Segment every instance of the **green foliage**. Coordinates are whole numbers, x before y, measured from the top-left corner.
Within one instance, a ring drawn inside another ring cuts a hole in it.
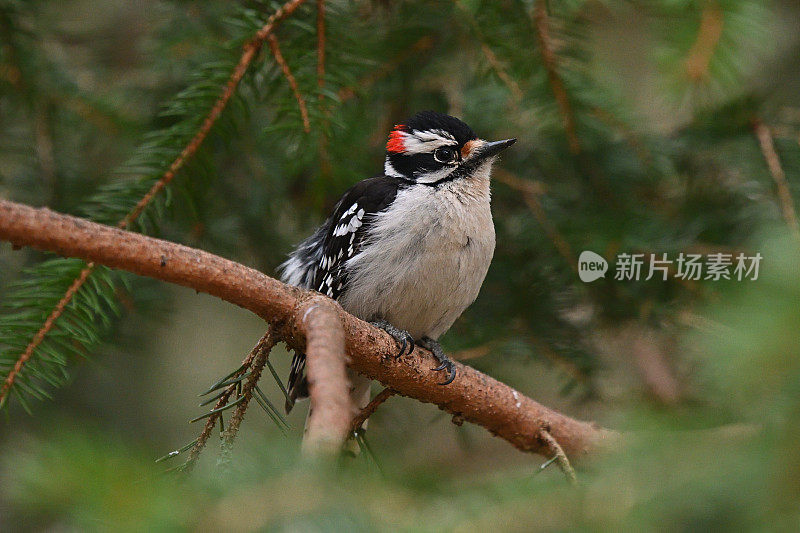
[[[119,276],[104,267],[100,267],[87,279],[86,288],[78,291],[65,309],[57,324],[40,344],[35,354],[27,362],[23,371],[18,373],[11,392],[26,410],[30,411],[29,400],[51,398],[47,388],[63,385],[68,379],[66,367],[70,358],[88,355],[102,343],[102,336],[111,330],[114,318],[120,316],[120,305],[115,291],[127,289]],[[0,369],[5,376],[13,369],[17,359],[64,295],[65,290],[86,266],[82,261],[71,259],[50,259],[26,270],[20,280],[10,286],[2,305],[0,328],[4,333],[0,354]]]
[[[383,473],[360,459],[343,473],[317,472],[297,463],[298,430],[256,434],[235,458],[241,469],[225,479],[207,464],[190,481],[191,497],[160,477],[109,503],[119,467],[122,481],[161,470],[143,463],[197,436],[170,427],[169,421],[189,419],[187,406],[147,408],[147,396],[161,397],[180,384],[162,373],[183,363],[184,347],[148,353],[114,331],[138,327],[147,311],[140,281],[98,267],[18,376],[12,395],[22,405],[57,394],[43,420],[63,423],[62,403],[86,410],[63,384],[76,357],[91,357],[112,383],[126,382],[127,371],[101,365],[114,353],[139,354],[132,366],[150,368],[147,384],[137,383],[135,399],[103,399],[107,424],[130,426],[123,440],[142,442],[142,453],[100,431],[87,437],[81,428],[52,430],[45,440],[5,444],[0,500],[12,503],[17,514],[38,513],[41,526],[92,527],[108,506],[120,527],[220,525],[247,517],[245,528],[406,529],[723,529],[796,524],[797,325],[796,243],[776,237],[784,217],[753,124],[769,125],[778,158],[796,200],[800,173],[796,4],[740,0],[550,1],[546,14],[550,63],[539,40],[535,1],[326,2],[326,53],[324,87],[318,86],[315,6],[310,2],[279,27],[277,39],[308,106],[312,132],[304,133],[299,105],[265,46],[201,150],[138,219],[133,229],[198,246],[271,272],[293,245],[309,233],[349,185],[381,170],[386,131],[419,109],[443,109],[464,118],[483,138],[520,138],[502,159],[492,191],[498,247],[480,297],[443,340],[449,351],[479,349],[474,365],[549,404],[568,403],[635,435],[625,451],[579,472],[580,487],[570,492],[553,466],[536,476],[537,466],[464,427],[454,434],[422,407],[393,397],[370,428],[370,444]],[[151,0],[132,12],[123,3],[71,0],[65,10],[43,1],[0,1],[0,195],[115,225],[141,199],[194,135],[236,63],[244,43],[280,3]],[[84,264],[3,248],[0,259],[0,378],[5,377]],[[762,252],[762,280],[746,283],[656,281],[580,283],[572,256],[590,249],[612,260],[617,253],[677,253],[710,250]],[[627,327],[669,339],[660,350],[681,384],[682,396],[667,408],[644,401],[631,346],[613,344]],[[186,338],[225,326],[226,313],[183,331],[172,322],[195,311],[196,300],[184,299],[178,313],[152,313],[167,325],[157,334]],[[227,353],[204,353],[197,366],[220,365],[219,376],[242,358]],[[263,388],[255,399],[271,417],[280,393]],[[127,402],[142,408],[138,418],[116,413]],[[43,475],[54,463],[63,485]],[[202,386],[187,376],[188,397]],[[286,375],[280,357],[274,357],[277,376]],[[253,498],[252,509],[241,508],[242,495]],[[188,508],[219,511],[190,515]]]
[[[509,153],[504,165],[522,177],[539,180],[549,192],[542,200],[543,213],[574,249],[662,251],[675,254],[699,243],[738,246],[761,221],[776,217],[769,178],[748,123],[761,109],[760,99],[736,99],[742,91],[718,92],[715,100],[691,96],[703,109],[673,136],[660,134],[625,99],[622,87],[608,79],[610,68],[592,51],[596,38],[596,17],[584,2],[550,6],[547,16],[548,44],[556,63],[548,66],[540,49],[534,3],[449,2],[411,3],[388,7],[333,2],[326,7],[327,45],[324,88],[318,88],[315,23],[307,6],[279,31],[280,45],[309,107],[313,133],[303,133],[299,108],[278,65],[267,58],[248,75],[200,153],[190,161],[177,183],[155,198],[134,225],[137,230],[153,233],[165,219],[176,236],[187,235],[180,225],[195,227],[187,238],[227,254],[244,249],[267,267],[275,266],[281,257],[261,251],[281,249],[311,228],[344,187],[378,168],[383,140],[368,123],[382,128],[419,108],[460,106],[460,114],[487,136],[521,136],[521,147]],[[505,337],[507,353],[539,353],[525,338],[540,339],[577,368],[588,386],[598,363],[585,336],[606,320],[638,318],[644,301],[652,320],[669,320],[675,303],[695,298],[675,283],[612,286],[608,283],[582,286],[517,194],[499,184],[495,202],[500,246],[484,292],[493,296],[478,301],[457,330],[462,340],[451,339],[455,349]],[[199,127],[234,66],[240,47],[279,4],[253,3],[241,10],[222,10],[213,4],[178,30],[159,30],[156,49],[163,53],[198,40],[203,45],[190,47],[194,68],[182,69],[185,87],[165,105],[142,142],[112,176],[100,178],[82,203],[66,209],[105,223],[117,223],[165,172]],[[724,22],[708,53],[708,72],[691,83],[710,89],[728,87],[754,68],[753,43],[760,43],[771,16],[761,3],[730,1],[707,8],[698,3],[648,2],[644,12],[667,84],[685,83],[686,58],[705,30],[701,21],[709,9]],[[55,79],[69,79],[37,48],[35,32],[18,27],[42,6],[4,3],[9,61],[25,57],[19,72],[51,100]],[[39,328],[29,319],[26,330],[16,325],[2,359],[8,364]],[[67,321],[80,321],[96,340],[107,336],[109,321],[90,321],[70,306]],[[564,317],[564,311],[580,304],[591,304],[596,321],[577,325]],[[72,280],[46,268],[26,282],[32,287],[51,277],[65,289]],[[721,122],[713,109],[730,109],[738,100],[745,122]],[[571,154],[564,113],[571,117],[581,153]],[[564,111],[554,95],[553,74],[561,80],[570,107]],[[30,315],[47,313],[51,301],[28,301]],[[761,181],[738,183],[731,177],[743,168]],[[237,175],[231,180],[217,175],[221,164]],[[605,7],[626,14],[630,7],[612,2]],[[363,157],[352,157],[353,146],[363,147]],[[213,40],[225,38],[228,44],[220,48]],[[284,218],[280,226],[263,223]],[[299,213],[312,206],[315,214]]]
[[[228,79],[238,58],[236,51],[265,21],[246,10],[230,27],[237,32],[226,48],[217,48],[215,60],[206,60],[202,68],[191,76],[190,85],[164,106],[158,118],[168,125],[147,134],[144,141],[115,173],[114,179],[100,186],[77,210],[77,214],[98,222],[113,225],[124,219],[137,203],[164,174],[198,130]],[[49,397],[45,385],[58,386],[67,378],[65,367],[71,358],[91,352],[110,333],[113,323],[110,317],[120,314],[117,298],[118,285],[105,268],[98,268],[89,277],[89,282],[80,288],[61,316],[17,376],[12,391],[28,410],[28,396],[38,399]],[[18,358],[85,265],[69,258],[48,261],[26,271],[22,280],[10,286],[4,300],[7,312],[0,316],[0,329],[3,333],[0,355],[0,376],[4,377],[12,371]],[[201,150],[182,170],[192,178],[176,189],[183,195],[181,201],[196,212],[203,211],[200,202],[215,171],[205,150]],[[154,197],[129,229],[154,233],[172,201],[174,187],[169,187],[160,195]],[[235,130],[233,117],[245,111],[244,103],[235,96],[215,126],[208,145],[233,137]],[[15,13],[6,13],[10,21]],[[30,69],[34,75],[39,69]]]

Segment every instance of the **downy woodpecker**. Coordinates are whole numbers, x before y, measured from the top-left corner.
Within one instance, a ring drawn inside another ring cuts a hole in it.
[[[413,351],[415,343],[430,350],[441,364],[434,371],[447,370],[444,386],[455,379],[455,367],[436,341],[476,298],[491,262],[495,246],[495,234],[490,207],[490,170],[497,155],[517,139],[489,142],[479,139],[468,125],[454,117],[426,110],[394,128],[387,143],[383,174],[361,181],[344,193],[330,216],[310,237],[300,244],[281,267],[283,282],[316,290],[338,301],[346,311],[387,331],[398,343],[400,354]],[[308,395],[304,375],[305,355],[295,353],[288,380],[289,400],[286,407],[288,413],[296,398]],[[369,380],[354,377],[354,401],[362,408],[369,400]]]

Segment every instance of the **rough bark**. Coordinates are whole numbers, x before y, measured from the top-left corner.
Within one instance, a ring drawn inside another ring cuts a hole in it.
[[[306,301],[304,306],[299,310],[302,314],[301,326],[306,330],[306,373],[309,384],[310,406],[303,442],[303,453],[309,456],[332,455],[340,450],[350,432],[351,422],[357,411],[350,395],[350,381],[347,377],[344,332],[339,317],[339,312],[330,299],[320,296]]]

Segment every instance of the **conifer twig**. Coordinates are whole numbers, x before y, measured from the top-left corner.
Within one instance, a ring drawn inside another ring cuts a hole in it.
[[[290,0],[270,16],[262,28],[256,33],[255,37],[245,44],[241,57],[218,98],[196,133],[161,177],[118,224],[119,229],[126,229],[133,223],[152,200],[168,185],[183,166],[198,150],[233,95],[239,83],[266,39],[281,20],[295,11],[306,0]],[[63,313],[66,307],[94,270],[94,263],[88,263],[61,298],[15,363],[13,368],[6,377],[0,390],[0,407],[4,404],[17,376],[38,347]]]
[[[189,456],[181,468],[186,471],[190,471],[194,466],[222,414],[220,410],[228,404],[231,396],[237,389],[238,381],[227,386],[211,410],[212,414],[207,419],[203,429],[191,449]],[[270,350],[275,342],[269,330],[257,343],[244,359],[241,366],[231,377],[239,377],[252,368],[254,372],[257,366],[254,362],[259,355]],[[230,424],[234,423],[234,418],[238,418],[235,429],[230,438],[231,444],[235,436],[250,398],[249,397],[236,406],[236,410]],[[250,396],[251,398],[253,387],[249,387]],[[260,372],[259,368],[258,376],[253,383],[257,383]],[[230,433],[230,425],[226,431]],[[241,407],[242,412],[237,416]],[[252,373],[248,378],[252,378]]]
[[[436,405],[452,414],[481,426],[525,452],[545,453],[548,449],[536,435],[545,427],[567,454],[579,456],[619,443],[617,434],[589,423],[576,420],[543,406],[508,386],[468,366],[456,362],[458,378],[447,386],[439,385],[439,376],[430,370],[435,363],[433,355],[418,346],[412,353],[395,360],[396,344],[389,335],[347,313],[335,302],[317,293],[286,285],[253,269],[200,250],[51,211],[0,200],[0,238],[16,246],[28,246],[90,261],[187,287],[207,293],[249,310],[272,324],[276,335],[287,343],[290,348],[303,351],[307,350],[308,340],[303,314],[308,307],[321,300],[335,310],[342,325],[351,369],[379,382],[403,395]]]
[[[241,389],[241,395],[243,399],[236,407],[228,423],[227,429],[223,433],[223,446],[231,448],[235,439],[249,403],[252,398],[264,367],[265,366],[271,350],[277,342],[270,329],[260,340],[256,347],[251,354],[252,359],[248,367],[250,370],[250,374]]]
[[[526,204],[559,253],[565,260],[570,268],[577,273],[577,258],[568,242],[559,231],[555,224],[551,222],[539,200],[539,196],[545,192],[541,183],[522,179],[502,169],[494,171],[494,176],[497,180],[522,193],[523,200]]]
[[[779,203],[783,217],[796,239],[800,239],[800,227],[798,223],[793,200],[786,176],[781,164],[780,159],[776,151],[772,135],[768,127],[760,120],[756,119],[753,124],[754,130],[760,145],[761,150],[770,172],[775,183]]]
[[[325,16],[325,0],[316,0],[317,14],[317,80],[319,91],[319,96],[320,102],[324,102],[324,95],[322,91],[325,86],[325,57],[326,39]]]
[[[415,54],[431,48],[434,42],[433,38],[429,35],[425,35],[417,40],[409,47],[401,51],[390,60],[382,65],[376,70],[358,80],[354,85],[341,88],[337,94],[341,102],[347,101],[355,96],[356,88],[364,88],[372,85],[385,77],[396,69],[406,60],[411,56]]]
[[[324,178],[328,178],[331,174],[330,157],[328,147],[328,110],[326,105],[324,92],[325,84],[325,58],[326,38],[325,15],[325,0],[316,0],[317,16],[317,75],[318,97],[322,121],[321,133],[318,145],[318,150],[321,174]]]
[[[388,399],[396,394],[396,392],[390,388],[385,388],[379,393],[363,408],[360,411],[353,420],[350,428],[351,434],[357,432],[369,418],[373,415],[380,405]]]
[[[715,0],[709,0],[703,10],[701,16],[701,20],[696,40],[690,50],[685,61],[686,74],[693,82],[700,82],[707,78],[710,63],[722,35],[724,22],[723,11]]]
[[[495,72],[498,77],[507,87],[511,91],[515,105],[522,101],[524,94],[516,80],[511,77],[497,56],[487,42],[480,27],[470,12],[464,7],[460,1],[456,0],[455,4],[462,12],[472,28],[480,43],[481,49],[490,66]]]
[[[570,462],[566,454],[556,439],[550,434],[549,430],[542,428],[539,433],[539,437],[551,452],[553,455],[553,459],[562,471],[570,483],[573,484],[577,484],[577,477],[575,471]],[[550,463],[545,463],[546,465]]]
[[[304,131],[310,133],[310,125],[308,112],[305,100],[300,91],[296,79],[292,73],[288,64],[281,53],[277,37],[273,34],[269,34],[268,41],[273,55],[276,61],[281,68],[286,79],[298,104],[303,123]]]
[[[563,81],[558,71],[558,62],[550,34],[549,19],[547,11],[547,0],[536,0],[533,17],[534,24],[539,43],[546,72],[561,114],[570,149],[573,154],[578,155],[581,151],[581,145],[576,132],[574,116]]]
[[[17,377],[27,362],[32,356],[34,351],[41,343],[46,335],[52,328],[55,322],[61,315],[75,294],[81,287],[92,272],[94,268],[94,262],[89,262],[86,267],[82,269],[78,276],[72,283],[63,296],[51,312],[41,327],[34,336],[21,355],[16,360],[14,366],[9,372],[0,389],[0,407],[7,401],[8,395]]]
[[[230,100],[244,75],[265,41],[280,21],[292,14],[305,0],[290,0],[269,17],[265,25],[256,33],[255,37],[245,44],[240,59],[222,90],[220,95],[204,120],[201,126],[187,145],[173,162],[161,178],[144,196],[126,217],[120,222],[119,227],[124,229],[139,216],[142,211],[157,194],[174,178],[176,174],[183,166],[198,150]]]
[[[203,429],[192,447],[186,462],[183,464],[182,469],[186,471],[191,471],[205,446],[214,429],[222,413],[218,412],[208,417]],[[229,399],[231,395],[235,391],[236,385],[232,384],[225,390],[214,406],[213,410],[217,410],[227,405]]]

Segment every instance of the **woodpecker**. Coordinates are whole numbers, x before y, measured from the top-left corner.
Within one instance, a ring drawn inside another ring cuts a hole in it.
[[[490,172],[497,155],[517,139],[489,142],[479,139],[469,126],[457,118],[432,111],[424,111],[395,126],[388,138],[383,174],[361,181],[345,192],[326,221],[293,251],[280,268],[282,280],[289,284],[315,290],[337,300],[346,311],[384,330],[397,341],[400,356],[413,351],[415,344],[430,350],[440,364],[434,371],[447,371],[441,385],[447,385],[455,379],[455,366],[443,351],[437,340],[476,298],[488,270],[495,249],[495,234],[490,207]],[[295,353],[288,380],[287,414],[297,398],[307,396],[307,384],[304,376],[305,354]],[[354,376],[353,398],[360,408],[369,402],[369,379]]]

